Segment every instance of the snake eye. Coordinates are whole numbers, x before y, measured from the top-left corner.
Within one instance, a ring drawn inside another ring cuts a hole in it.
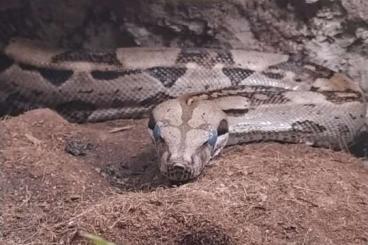
[[[209,145],[214,146],[216,144],[218,135],[217,130],[211,130],[209,134],[209,138],[208,141],[207,141]]]
[[[221,120],[217,129],[217,133],[219,137],[220,136],[229,132],[229,130],[228,123],[226,119],[222,119],[224,120]]]
[[[207,143],[213,147],[215,146],[218,137],[227,133],[228,133],[228,123],[226,119],[224,119],[220,121],[218,128],[210,131],[208,141],[205,143]]]
[[[156,121],[151,113],[149,120],[148,125],[148,127],[149,129],[154,130],[154,128],[156,125]]]
[[[156,124],[154,128],[153,129],[153,135],[156,140],[157,140],[161,138],[161,132],[160,127]]]
[[[148,124],[148,128],[153,131],[152,132],[152,133],[155,140],[158,140],[162,138],[161,136],[161,132],[160,128],[157,123],[155,119],[151,113]]]

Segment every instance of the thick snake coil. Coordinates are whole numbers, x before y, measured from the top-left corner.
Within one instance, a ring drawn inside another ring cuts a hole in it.
[[[276,141],[294,143],[300,143],[337,149],[346,149],[351,145],[365,123],[366,106],[362,92],[357,84],[345,76],[315,64],[298,62],[292,56],[237,50],[158,48],[125,48],[103,51],[71,50],[56,49],[43,44],[20,39],[9,43],[0,57],[0,115],[14,115],[33,108],[48,107],[58,112],[71,122],[88,122],[122,118],[137,118],[150,114],[149,129],[160,159],[160,171],[170,179],[184,181],[197,177],[214,156],[218,154],[225,145],[259,141]]]

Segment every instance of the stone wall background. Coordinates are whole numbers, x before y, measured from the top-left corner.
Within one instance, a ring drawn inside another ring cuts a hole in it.
[[[107,48],[126,46],[185,46],[243,48],[265,51],[293,53],[298,52],[303,54],[310,60],[347,73],[354,78],[362,82],[363,87],[368,90],[368,1],[364,0],[133,0],[107,0],[103,1],[93,0],[0,0],[0,48],[4,46],[11,37],[19,36],[42,40],[66,47]]]

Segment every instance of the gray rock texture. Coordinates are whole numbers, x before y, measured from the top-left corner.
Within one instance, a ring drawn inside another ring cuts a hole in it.
[[[11,37],[20,36],[44,40],[61,46],[95,48],[110,48],[120,46],[185,46],[242,48],[276,52],[301,53],[310,60],[337,70],[342,70],[361,82],[362,86],[368,90],[368,1],[364,0],[210,0],[110,0],[103,1],[91,0],[31,0],[0,0],[0,42],[4,45]]]

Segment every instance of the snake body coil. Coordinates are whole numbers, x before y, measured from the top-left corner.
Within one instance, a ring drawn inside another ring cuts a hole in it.
[[[58,112],[71,122],[87,122],[100,121],[118,118],[136,118],[150,115],[149,130],[160,158],[160,170],[172,180],[187,180],[198,176],[214,156],[218,154],[225,145],[259,141],[275,141],[307,144],[338,149],[345,149],[350,145],[365,123],[366,105],[362,92],[357,84],[344,75],[311,63],[298,62],[291,56],[242,50],[155,48],[125,48],[103,51],[72,50],[56,49],[40,43],[20,39],[11,42],[0,56],[0,115],[15,114],[34,108],[48,107]]]

